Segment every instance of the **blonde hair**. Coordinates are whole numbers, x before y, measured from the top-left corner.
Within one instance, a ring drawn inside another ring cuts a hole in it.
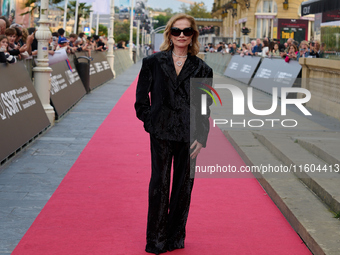
[[[192,54],[193,55],[197,55],[199,52],[200,45],[198,41],[199,33],[195,20],[192,16],[182,13],[181,13],[174,15],[168,22],[165,29],[165,30],[163,34],[164,38],[164,42],[161,44],[160,49],[162,51],[168,51],[173,49],[173,45],[170,45],[170,41],[171,29],[176,21],[182,19],[186,19],[190,22],[191,26],[192,29],[193,27],[194,33],[192,39],[192,46],[188,45],[188,53]]]
[[[22,31],[22,40],[24,43],[25,45],[27,40],[28,34],[28,30],[25,28],[23,28]]]
[[[309,45],[308,41],[304,40],[300,42],[300,49],[302,44],[306,44],[308,48],[309,46]]]

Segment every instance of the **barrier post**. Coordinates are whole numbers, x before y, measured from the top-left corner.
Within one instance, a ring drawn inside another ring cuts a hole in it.
[[[55,119],[55,113],[53,108],[50,104],[50,100],[51,80],[50,75],[53,70],[49,67],[48,50],[48,42],[52,35],[49,29],[48,12],[49,3],[48,0],[41,0],[39,27],[35,35],[38,42],[37,66],[33,69],[34,73],[34,85],[38,95],[40,99],[44,109],[51,124],[53,124]]]
[[[111,2],[110,9],[111,7],[110,17],[109,36],[108,44],[109,46],[107,57],[109,63],[115,79],[116,75],[114,69],[114,50],[113,52],[114,44],[114,40],[113,36],[114,32],[114,0],[111,0]]]

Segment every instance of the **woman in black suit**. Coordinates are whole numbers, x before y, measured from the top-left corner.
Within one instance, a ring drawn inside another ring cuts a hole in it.
[[[190,78],[205,78],[204,83],[212,84],[211,79],[213,75],[212,69],[196,56],[199,51],[198,37],[199,33],[194,18],[185,14],[177,14],[170,19],[165,29],[163,43],[160,47],[161,51],[148,57],[144,58],[137,86],[135,106],[137,117],[144,122],[144,128],[150,135],[152,170],[149,188],[149,198],[146,252],[157,254],[176,249],[184,248],[185,230],[188,215],[193,183],[193,176],[196,156],[206,144],[209,128],[209,107],[207,107],[207,114],[201,116],[201,94],[206,93],[199,89],[202,85],[196,82],[190,82]],[[173,161],[173,179],[171,195],[169,200],[170,180],[170,174]],[[207,100],[207,105],[211,105],[211,100]]]

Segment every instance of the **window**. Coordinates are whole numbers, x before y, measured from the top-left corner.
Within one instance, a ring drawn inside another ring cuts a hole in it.
[[[262,38],[266,37],[271,38],[272,35],[273,19],[277,14],[277,5],[275,1],[276,0],[262,0],[258,3],[255,15],[257,16],[256,23],[256,37],[258,38]]]
[[[263,0],[259,2],[257,6],[257,10],[256,13],[266,13],[266,14],[270,13],[277,14],[277,5],[275,1],[276,0]]]

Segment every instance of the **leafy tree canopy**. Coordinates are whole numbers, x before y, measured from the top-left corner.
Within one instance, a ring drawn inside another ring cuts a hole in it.
[[[185,13],[192,16],[196,18],[212,18],[211,13],[207,11],[207,6],[203,3],[205,2],[202,2],[198,3],[194,3],[194,4],[187,7],[187,5],[183,4],[182,4],[180,8],[181,12]]]

